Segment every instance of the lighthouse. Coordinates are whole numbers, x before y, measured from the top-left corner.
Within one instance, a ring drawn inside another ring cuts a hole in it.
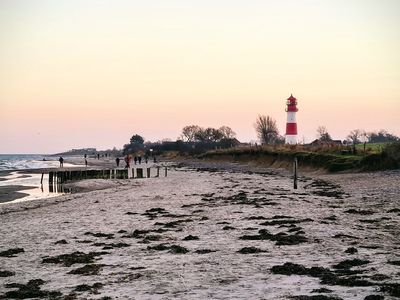
[[[297,131],[296,114],[297,110],[298,112],[297,105],[297,99],[291,95],[287,100],[286,104],[287,106],[286,110],[287,114],[287,120],[286,129],[285,142],[288,144],[297,144]]]

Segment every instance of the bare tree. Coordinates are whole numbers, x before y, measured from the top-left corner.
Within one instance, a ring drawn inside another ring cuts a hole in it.
[[[326,127],[324,126],[319,126],[317,129],[317,137],[320,141],[324,142],[328,142],[333,140],[332,139]]]
[[[279,139],[279,134],[276,122],[273,118],[269,116],[259,115],[256,120],[254,126],[261,144],[275,144]]]
[[[188,125],[190,126],[185,126],[182,130],[182,139],[188,142],[192,142],[196,140],[196,133],[200,132],[202,129],[200,126],[196,125]]]
[[[348,134],[347,139],[353,144],[359,144],[361,142],[361,138],[365,135],[365,132],[363,130],[359,129],[354,129],[356,130],[353,130]]]
[[[222,126],[218,129],[222,134],[224,139],[232,139],[236,137],[236,133],[229,127],[227,126]]]
[[[197,132],[195,134],[195,139],[196,141],[205,142],[219,142],[223,137],[223,136],[222,132],[217,129],[209,127],[205,129],[202,129],[202,128]]]

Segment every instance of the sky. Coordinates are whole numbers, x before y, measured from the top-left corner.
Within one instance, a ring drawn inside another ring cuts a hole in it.
[[[257,139],[253,124],[259,114],[268,115],[276,119],[281,135],[285,133],[286,118],[285,101],[292,94],[299,100],[297,117],[299,140],[308,142],[315,139],[317,126],[325,126],[334,139],[344,139],[351,130],[360,128],[370,132],[383,129],[400,136],[400,0],[168,0],[131,1],[125,0],[0,0],[0,153],[56,153],[74,148],[95,147],[99,149],[120,148],[135,134],[140,134],[148,141],[176,139],[184,126],[193,124],[205,127],[231,126],[242,143]]]

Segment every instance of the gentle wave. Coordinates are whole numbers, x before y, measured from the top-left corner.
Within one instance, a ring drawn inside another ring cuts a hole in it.
[[[53,157],[49,158],[43,155],[28,155],[24,154],[16,155],[0,154],[0,170],[17,170],[28,169],[45,168],[58,167],[59,163],[57,158]]]

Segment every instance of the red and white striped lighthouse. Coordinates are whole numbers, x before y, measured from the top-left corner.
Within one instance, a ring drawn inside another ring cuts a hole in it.
[[[287,100],[287,106],[286,110],[287,114],[287,120],[286,129],[285,142],[288,144],[297,144],[297,131],[296,114],[297,110],[298,112],[297,105],[297,99],[291,95]]]

